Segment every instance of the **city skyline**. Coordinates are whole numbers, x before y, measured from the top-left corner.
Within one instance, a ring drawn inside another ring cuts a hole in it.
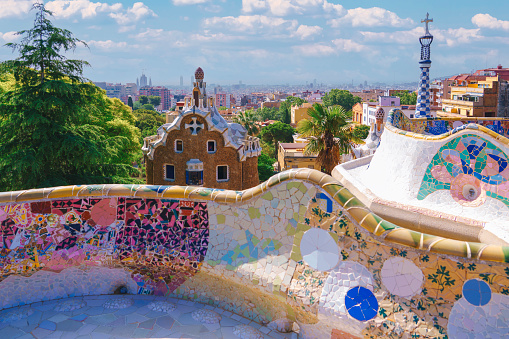
[[[163,2],[106,1],[98,2],[87,0],[63,1],[45,1],[47,8],[55,13],[53,21],[56,26],[68,29],[78,38],[87,42],[89,49],[81,47],[70,57],[88,60],[92,67],[85,70],[85,76],[92,80],[119,83],[135,82],[142,72],[152,79],[154,85],[178,85],[182,76],[185,81],[199,65],[205,70],[207,82],[227,85],[241,82],[247,84],[302,84],[317,79],[318,83],[334,84],[374,82],[394,83],[417,82],[419,78],[419,47],[418,37],[424,33],[424,26],[421,22],[427,11],[434,20],[430,25],[430,31],[435,38],[431,53],[432,64],[430,76],[436,78],[502,64],[505,68],[503,55],[509,53],[509,24],[509,3],[496,0],[479,6],[478,2],[468,1],[401,3],[395,0],[376,3],[369,1],[305,0],[170,0]],[[31,28],[35,14],[29,11],[33,0],[21,1],[2,0],[0,11],[0,44],[17,41],[16,31]],[[0,60],[12,59],[16,56],[9,48],[1,46]]]

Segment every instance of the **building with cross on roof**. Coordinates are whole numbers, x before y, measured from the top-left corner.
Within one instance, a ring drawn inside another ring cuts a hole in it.
[[[161,185],[189,185],[234,190],[243,190],[259,184],[258,173],[258,157],[261,152],[261,146],[258,138],[248,135],[244,127],[236,123],[228,123],[220,114],[217,109],[213,98],[207,95],[203,69],[198,68],[195,73],[194,87],[191,97],[185,99],[184,107],[172,121],[159,127],[156,135],[145,138],[143,147],[146,169],[146,184]]]

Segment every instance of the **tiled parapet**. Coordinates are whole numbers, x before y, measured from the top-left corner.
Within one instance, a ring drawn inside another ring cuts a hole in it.
[[[415,137],[419,137],[428,139],[431,135],[432,140],[437,140],[460,131],[465,128],[470,129],[479,129],[492,136],[501,136],[507,138],[509,137],[509,118],[461,117],[432,117],[408,119],[401,110],[395,109],[389,113],[386,127],[393,128],[399,132],[407,132],[416,133]],[[433,138],[435,136],[438,138]]]
[[[367,196],[372,193],[370,200],[394,208],[419,213],[431,219],[447,219],[454,222],[459,221],[468,226],[469,239],[481,239],[480,233],[497,236],[501,241],[509,242],[509,141],[506,137],[509,120],[480,118],[467,121],[459,118],[430,119],[407,119],[400,110],[392,110],[389,115],[382,142],[370,162],[345,170],[366,188],[360,190]],[[444,134],[435,135],[426,129],[429,122],[442,123],[444,127]]]
[[[476,307],[485,307],[496,322],[482,328],[480,333],[503,333],[508,324],[503,312],[508,307],[502,295],[509,294],[509,248],[505,247],[458,241],[411,231],[385,221],[365,207],[357,198],[330,176],[313,170],[299,169],[280,173],[259,186],[241,192],[225,191],[196,187],[113,185],[79,186],[1,193],[0,218],[1,264],[0,301],[2,308],[43,300],[99,293],[112,293],[120,286],[126,286],[129,293],[165,295],[204,303],[222,308],[260,322],[286,318],[299,323],[302,337],[324,337],[346,333],[352,337],[420,337],[445,337],[450,329],[452,334],[469,333],[483,324]],[[472,286],[480,286],[483,281],[483,296],[477,297]]]

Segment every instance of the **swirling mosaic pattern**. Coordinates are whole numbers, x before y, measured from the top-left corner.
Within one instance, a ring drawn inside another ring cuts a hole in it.
[[[491,197],[499,200],[509,207],[509,165],[508,157],[502,150],[486,139],[473,134],[464,134],[453,139],[440,148],[427,168],[418,195],[418,199],[422,200],[432,193],[438,190],[449,190],[453,199],[464,206],[480,206],[486,201],[486,197]]]

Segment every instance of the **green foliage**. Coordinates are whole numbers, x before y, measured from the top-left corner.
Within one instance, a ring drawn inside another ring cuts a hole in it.
[[[141,109],[146,110],[150,110],[155,111],[155,109],[153,105],[151,104],[145,104],[141,106]]]
[[[366,139],[369,133],[370,127],[366,125],[362,125],[358,124],[360,125],[356,125],[353,131],[353,134],[356,138],[361,139]]]
[[[299,106],[306,102],[306,101],[302,99],[297,97],[289,96],[282,102],[281,103],[278,113],[278,119],[276,120],[279,120],[286,124],[290,124],[291,122],[291,107],[294,106]]]
[[[131,107],[132,110],[134,106],[132,97],[130,95],[128,98],[128,106]]]
[[[396,96],[400,98],[400,104],[403,105],[416,105],[417,99],[417,94],[416,92],[404,91],[400,91],[398,92],[394,92],[393,95]]]
[[[258,170],[259,178],[260,182],[264,182],[269,179],[269,178],[275,174],[273,167],[273,165],[276,161],[275,159],[264,153],[260,153],[262,154],[258,157]]]
[[[239,114],[238,115],[234,117],[234,121],[239,124],[243,126],[247,131],[248,134],[253,136],[257,134],[259,132],[259,128],[255,121],[257,121],[254,115],[252,110],[250,110],[243,112],[239,112]]]
[[[222,106],[218,108],[218,110],[222,111],[220,110],[226,110],[229,108]]]
[[[264,108],[258,108],[254,114],[255,117],[257,121],[276,120],[280,120],[279,110],[276,108],[262,107]]]
[[[340,106],[325,107],[316,103],[308,111],[309,118],[301,120],[298,124],[297,129],[303,138],[308,138],[309,142],[305,149],[305,154],[318,154],[316,161],[320,164],[325,173],[330,174],[335,166],[341,162],[341,154],[353,153],[352,149],[355,144],[365,143],[353,134],[353,129],[355,124],[351,122],[351,112],[348,112]]]
[[[156,107],[160,105],[161,101],[161,97],[159,96],[149,96],[148,99],[149,99],[149,103],[153,106]]]
[[[332,89],[332,90],[324,95],[322,99],[324,107],[329,107],[337,105],[342,106],[346,111],[350,111],[356,103],[360,103],[362,98],[353,95],[347,90]]]
[[[293,136],[296,132],[294,128],[287,124],[277,121],[279,122],[274,123],[263,128],[260,133],[260,138],[266,143],[272,145],[273,151],[268,155],[276,159],[277,155],[277,142],[293,142]]]
[[[0,96],[0,174],[0,190],[16,190],[60,185],[121,182],[128,183],[137,182],[130,177],[138,172],[130,165],[140,155],[139,132],[134,125],[134,117],[130,109],[117,99],[109,99],[102,90],[91,83],[87,83],[82,76],[83,67],[89,65],[85,61],[66,59],[65,53],[73,50],[81,41],[73,37],[71,32],[55,27],[47,17],[53,15],[37,2],[33,7],[37,11],[33,29],[17,32],[24,37],[19,44],[7,44],[21,55],[17,59],[1,62],[0,69],[1,80],[13,78],[16,83],[12,86],[3,84]]]
[[[140,130],[141,134],[141,143],[144,138],[156,134],[159,127],[165,123],[165,117],[153,110],[148,110],[140,109],[133,111],[134,116],[136,119],[135,126]]]
[[[149,99],[148,96],[144,95],[140,95],[138,99],[138,100],[142,106],[143,105],[144,105],[149,103]]]

